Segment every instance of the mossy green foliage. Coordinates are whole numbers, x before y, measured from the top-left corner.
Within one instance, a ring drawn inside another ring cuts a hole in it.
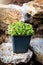
[[[18,22],[10,24],[8,26],[8,34],[13,35],[11,36],[16,35],[30,35],[34,34],[34,32],[33,28],[31,24],[29,24],[22,22]]]

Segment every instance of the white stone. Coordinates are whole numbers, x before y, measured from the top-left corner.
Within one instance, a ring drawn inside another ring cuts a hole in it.
[[[32,48],[32,49],[34,52],[36,56],[36,59],[43,64],[43,38],[33,38],[35,39],[31,39],[30,45]]]
[[[10,63],[17,64],[21,62],[27,63],[31,58],[33,54],[32,51],[28,50],[29,51],[25,53],[21,53],[19,54],[13,53],[12,44],[13,43],[8,43],[10,42],[6,43],[2,43],[2,45],[0,45],[0,58],[2,62],[6,63]]]

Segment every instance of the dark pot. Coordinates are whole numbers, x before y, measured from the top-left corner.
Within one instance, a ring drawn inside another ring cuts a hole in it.
[[[13,48],[13,52],[18,53],[24,53],[28,51],[30,41],[31,37],[32,36],[12,36]]]

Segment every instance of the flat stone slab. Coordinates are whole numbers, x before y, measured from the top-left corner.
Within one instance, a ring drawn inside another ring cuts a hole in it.
[[[30,45],[36,56],[36,60],[37,60],[43,64],[43,38],[33,38],[35,39],[31,39]]]
[[[19,54],[13,53],[12,45],[13,44],[8,42],[6,43],[2,43],[0,46],[0,58],[2,62],[6,63],[10,63],[17,64],[21,62],[26,63],[30,60],[33,54],[32,51],[28,50],[29,51],[25,53],[21,53]]]

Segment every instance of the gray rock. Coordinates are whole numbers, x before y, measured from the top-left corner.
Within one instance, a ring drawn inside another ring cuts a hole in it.
[[[30,60],[33,54],[32,51],[28,50],[29,51],[25,53],[21,53],[19,54],[13,53],[12,45],[13,44],[8,42],[6,43],[2,43],[0,46],[0,60],[5,63],[10,63],[17,64],[21,62],[26,63]]]
[[[30,45],[32,48],[32,49],[34,52],[36,56],[36,59],[43,64],[43,38],[33,38],[35,39],[31,39]]]

